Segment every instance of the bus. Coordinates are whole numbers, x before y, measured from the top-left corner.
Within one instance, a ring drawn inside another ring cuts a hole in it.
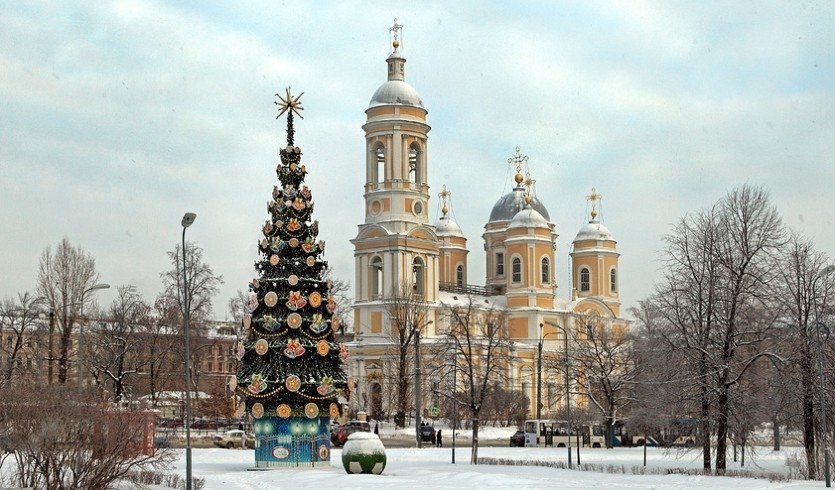
[[[571,431],[571,439],[569,443],[568,422],[562,420],[530,419],[525,421],[523,430],[525,435],[525,447],[565,447],[569,445],[574,446],[599,448],[604,446],[605,441],[601,426],[597,425],[593,426],[586,425],[572,426]]]

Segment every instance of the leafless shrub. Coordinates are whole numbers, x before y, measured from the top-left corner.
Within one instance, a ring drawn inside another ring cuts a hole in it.
[[[29,385],[3,389],[0,396],[0,437],[10,455],[0,463],[0,473],[8,476],[14,486],[44,489],[101,489],[108,488],[135,470],[156,468],[170,461],[173,456],[167,451],[143,451],[143,436],[147,414],[137,410],[116,410],[108,403],[102,404],[95,396],[64,386]]]

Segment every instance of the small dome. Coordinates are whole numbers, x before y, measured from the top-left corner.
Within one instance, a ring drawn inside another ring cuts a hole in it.
[[[457,236],[462,237],[464,236],[462,231],[458,224],[453,220],[447,216],[442,216],[435,224],[436,232],[439,237],[444,236]]]
[[[531,207],[526,207],[516,214],[508,225],[508,229],[515,228],[549,228],[548,222],[540,212]]]
[[[524,193],[524,188],[520,187],[516,187],[513,191],[501,197],[493,207],[490,215],[489,222],[502,221],[512,220],[517,214],[517,213],[525,208]],[[544,205],[535,196],[530,206],[547,221],[551,220],[548,212]]]
[[[404,105],[424,108],[422,101],[416,90],[410,85],[404,81],[400,80],[389,80],[384,83],[375,91],[369,104],[369,109],[380,106],[389,105]]]
[[[611,233],[603,224],[595,220],[590,221],[580,229],[574,240],[574,241],[591,240],[609,240],[614,241],[613,235]]]

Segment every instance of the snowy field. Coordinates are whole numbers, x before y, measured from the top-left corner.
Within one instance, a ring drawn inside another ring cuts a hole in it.
[[[303,470],[246,471],[255,465],[252,450],[193,449],[193,476],[205,479],[207,489],[233,490],[238,489],[315,488],[405,488],[448,488],[463,489],[488,487],[521,488],[722,488],[749,489],[772,488],[821,488],[824,482],[793,481],[772,483],[765,479],[675,475],[647,475],[615,474],[525,466],[468,465],[469,448],[456,449],[456,465],[451,465],[451,448],[391,448],[387,450],[388,462],[383,475],[349,475],[341,468],[341,450],[333,450],[331,468]],[[581,463],[624,465],[628,471],[633,466],[642,466],[642,448],[620,448],[612,450],[598,449],[581,449]],[[496,448],[480,448],[479,455],[485,457],[553,461],[566,461],[565,448]],[[700,468],[700,452],[648,448],[648,468]],[[785,458],[799,449],[791,448],[776,453],[767,448],[757,448],[754,455],[746,454],[746,470],[786,472]],[[179,457],[170,471],[185,475],[184,450],[174,450]],[[729,463],[729,469],[741,469],[739,463]]]

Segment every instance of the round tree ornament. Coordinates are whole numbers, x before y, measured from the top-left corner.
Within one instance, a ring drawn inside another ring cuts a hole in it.
[[[264,414],[264,406],[260,403],[255,403],[252,407],[252,413],[253,417],[257,418],[261,418]]]
[[[330,417],[335,419],[339,417],[340,414],[338,405],[335,403],[331,403],[329,409],[329,411]]]
[[[287,316],[287,323],[289,327],[295,329],[299,328],[302,322],[302,316],[298,313],[292,313]]]
[[[262,356],[268,352],[269,346],[268,342],[264,339],[259,339],[255,344],[255,349],[256,353],[260,356]]]
[[[300,389],[301,385],[301,381],[299,377],[295,375],[290,375],[286,378],[286,382],[285,384],[287,389],[292,392],[296,392]]]
[[[298,276],[294,274],[291,274],[288,278],[288,283],[292,286],[294,286],[298,284],[299,280]]]
[[[276,254],[272,254],[274,255],[271,255],[269,260],[271,265],[275,266],[278,265],[278,264],[280,260],[279,256]]]
[[[330,348],[329,343],[325,340],[320,340],[317,344],[317,353],[322,356],[327,356],[330,350]]]
[[[299,244],[299,240],[296,238],[291,238],[288,242],[291,248],[296,248]]]
[[[317,404],[312,402],[305,405],[305,414],[307,417],[312,419],[318,417],[319,413],[319,409]]]
[[[313,267],[315,264],[315,258],[312,256],[308,256],[306,260],[306,264],[310,267]]]
[[[284,419],[289,418],[292,412],[291,407],[287,404],[281,404],[277,407],[276,412],[279,417]]]
[[[268,307],[272,307],[276,305],[278,300],[278,297],[276,293],[272,291],[271,291],[266,294],[264,298],[264,302]]]
[[[322,297],[320,293],[318,292],[313,292],[309,295],[308,300],[310,304],[313,308],[318,308],[322,303]]]

